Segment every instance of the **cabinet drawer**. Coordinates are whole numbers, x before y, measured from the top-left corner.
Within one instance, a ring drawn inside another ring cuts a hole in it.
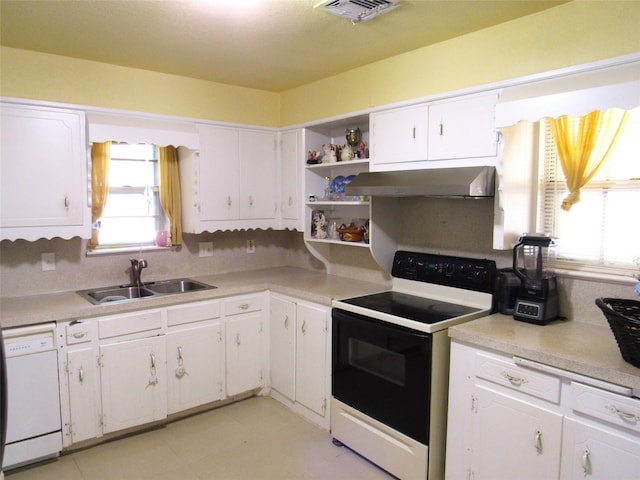
[[[508,361],[499,359],[480,353],[476,353],[476,376],[502,386],[534,396],[558,404],[560,399],[560,393],[561,379],[557,377],[533,371],[519,367]]]
[[[95,337],[97,326],[96,322],[92,321],[82,321],[80,322],[72,323],[66,326],[66,344],[71,345],[89,342]]]
[[[114,337],[141,332],[147,332],[155,330],[160,332],[162,325],[161,313],[158,309],[153,311],[143,312],[115,316],[113,317],[103,318],[98,321],[99,337],[101,339]]]
[[[167,309],[167,325],[172,326],[190,323],[210,319],[219,318],[221,315],[221,302],[217,300],[215,301],[211,301],[199,302],[192,304],[182,306],[172,307]]]
[[[612,424],[632,429],[637,432],[640,432],[640,400],[623,396],[603,390],[578,383],[572,381],[571,388],[570,406],[574,412],[584,414]]]
[[[251,295],[240,297],[235,297],[224,301],[224,309],[225,315],[233,315],[262,310],[263,306],[263,295],[258,294],[256,295]]]

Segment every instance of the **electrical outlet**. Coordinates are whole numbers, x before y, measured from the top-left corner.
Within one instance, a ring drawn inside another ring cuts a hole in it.
[[[200,242],[199,245],[199,256],[202,257],[212,257],[213,255],[213,243],[211,242]]]
[[[251,239],[252,240],[247,240],[246,245],[246,252],[249,253],[255,253],[255,240]]]
[[[41,259],[42,271],[52,271],[56,269],[55,260],[55,253],[42,253],[41,255]]]

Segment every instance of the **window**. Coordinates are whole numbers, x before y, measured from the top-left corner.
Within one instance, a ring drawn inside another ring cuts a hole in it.
[[[142,144],[135,145],[112,143],[109,167],[109,193],[100,223],[100,248],[152,246],[155,242],[156,233],[165,223],[164,213],[160,204],[158,184],[159,171],[155,145]]]
[[[562,201],[568,193],[565,178],[559,162],[555,145],[548,121],[541,121],[541,160],[539,172],[538,231],[550,233],[559,238],[558,257],[559,267],[583,267],[596,270],[604,268],[612,273],[626,274],[637,270],[640,259],[640,174],[640,107],[629,112],[628,120],[608,160],[589,183],[581,191],[580,200],[567,212],[560,208]]]

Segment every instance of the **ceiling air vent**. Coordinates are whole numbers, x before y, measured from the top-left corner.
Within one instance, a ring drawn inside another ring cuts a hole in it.
[[[313,7],[316,8],[320,7],[331,13],[350,20],[354,24],[362,22],[400,6],[400,0],[331,0],[321,2]]]

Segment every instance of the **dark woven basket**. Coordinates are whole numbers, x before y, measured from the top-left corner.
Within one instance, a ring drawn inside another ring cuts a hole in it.
[[[611,298],[598,298],[595,303],[602,311],[607,319],[624,360],[636,367],[640,368],[640,301]]]

